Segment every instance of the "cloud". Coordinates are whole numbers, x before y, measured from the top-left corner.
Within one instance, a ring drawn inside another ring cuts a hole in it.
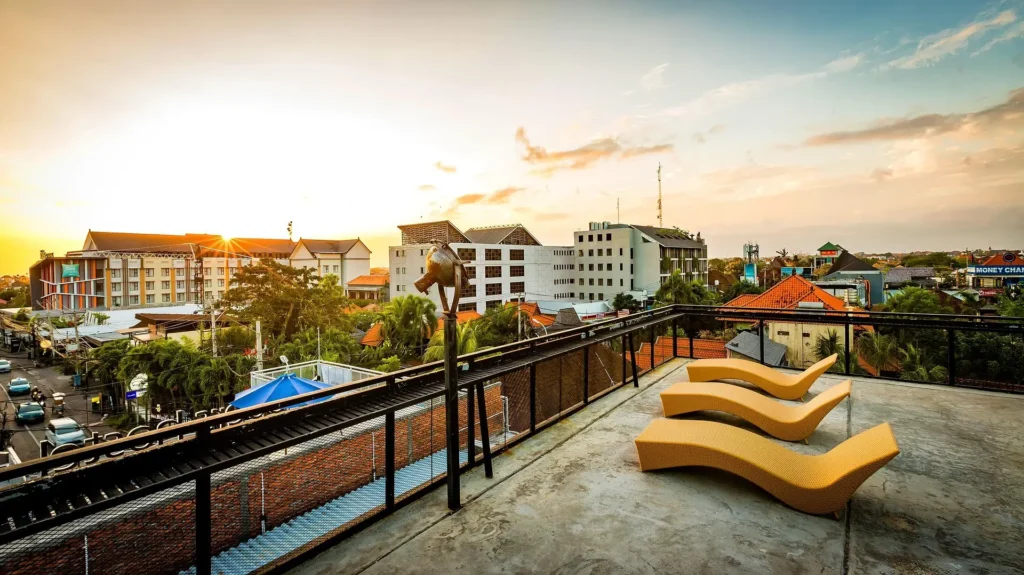
[[[448,173],[455,173],[457,168],[453,165],[444,165],[441,161],[437,161],[434,165],[435,168],[443,172]]]
[[[1020,37],[1024,37],[1024,20],[1009,28],[1001,35],[991,40],[978,50],[971,54],[973,58],[991,49],[995,46],[1001,43],[1007,42]]]
[[[877,168],[871,172],[871,178],[875,181],[879,183],[884,181],[893,177],[893,170],[888,168]]]
[[[434,191],[437,189],[435,185],[429,184],[423,184],[425,185],[421,185],[417,188],[421,191]]]
[[[974,37],[980,37],[992,30],[1012,24],[1017,20],[1016,15],[1012,10],[1005,10],[986,19],[978,19],[961,28],[951,28],[935,34],[922,38],[918,43],[914,53],[892,60],[882,68],[912,69],[935,63],[944,58],[963,50]],[[983,52],[986,47],[978,52]]]
[[[706,132],[697,132],[691,135],[694,141],[699,144],[704,144],[708,139],[711,135],[719,133],[725,129],[725,126],[721,124],[717,124],[708,129]]]
[[[487,203],[492,204],[503,204],[508,202],[512,196],[525,190],[525,188],[517,187],[507,187],[494,192],[487,197]]]
[[[634,147],[623,146],[616,138],[607,137],[594,140],[589,143],[574,149],[550,152],[543,147],[532,145],[525,133],[524,127],[519,127],[515,134],[515,139],[524,149],[521,159],[531,165],[539,166],[535,173],[548,176],[555,171],[565,169],[583,169],[598,161],[615,157],[625,159],[643,155],[671,152],[675,147],[671,144],[664,144],[646,147],[642,146]]]
[[[655,67],[642,76],[641,83],[643,90],[648,91],[653,91],[664,87],[663,75],[668,66],[668,63],[664,63]]]
[[[489,194],[477,193],[466,194],[456,197],[453,201],[452,205],[443,212],[447,216],[451,216],[462,206],[476,204],[482,204],[499,205],[508,203],[513,196],[524,191],[526,188],[518,187],[507,187],[495,191]]]
[[[972,113],[930,114],[900,119],[883,121],[874,126],[857,130],[826,133],[813,136],[806,141],[805,145],[816,146],[860,142],[926,138],[957,132],[969,135],[976,135],[988,129],[1010,129],[1024,127],[1024,87],[1011,92],[1008,99],[1004,102]]]
[[[478,203],[484,200],[486,196],[485,194],[475,193],[471,194],[467,194],[459,196],[454,199],[454,205],[465,205]]]
[[[563,213],[559,213],[545,212],[543,213],[538,213],[533,216],[533,218],[539,221],[552,221],[565,219],[569,217],[569,214]]]
[[[838,58],[827,64],[824,68],[826,72],[833,73],[848,72],[860,66],[865,60],[865,53],[859,53],[857,54],[851,55]]]

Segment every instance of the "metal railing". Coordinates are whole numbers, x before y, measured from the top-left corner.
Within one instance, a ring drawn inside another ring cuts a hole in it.
[[[441,361],[350,383],[343,397],[331,388],[250,408],[134,431],[131,435],[0,469],[0,483],[22,477],[28,481],[0,490],[0,571],[24,573],[192,573],[281,571],[411,501],[447,479],[447,451],[454,443],[461,472],[483,462],[490,477],[490,458],[618,388],[677,356],[694,357],[704,332],[739,324],[758,327],[760,345],[771,340],[766,328],[787,322],[842,327],[846,349],[855,349],[857,334],[901,330],[941,330],[953,344],[950,364],[956,371],[960,335],[980,334],[1010,339],[1007,350],[1019,352],[1024,320],[957,316],[732,309],[717,307],[669,306],[459,356],[457,402],[447,405]],[[455,434],[448,434],[448,408],[457,411]],[[324,397],[330,399],[301,407],[295,405]],[[847,353],[844,372],[853,369]],[[959,385],[962,378],[950,376],[949,381]]]

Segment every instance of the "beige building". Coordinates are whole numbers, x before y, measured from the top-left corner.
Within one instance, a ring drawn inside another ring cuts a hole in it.
[[[360,239],[336,240],[321,240],[300,238],[289,255],[290,262],[293,267],[314,269],[320,277],[333,275],[339,278],[339,285],[344,286],[357,277],[370,274],[370,250]]]

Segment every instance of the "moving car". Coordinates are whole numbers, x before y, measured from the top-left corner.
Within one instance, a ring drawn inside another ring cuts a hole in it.
[[[0,359],[0,373],[8,373],[12,371],[12,366],[9,360],[5,359]]]
[[[38,402],[24,402],[18,406],[15,418],[16,422],[20,424],[26,424],[45,420],[45,410]]]
[[[11,380],[8,385],[8,391],[10,395],[19,395],[28,394],[31,389],[31,385],[27,379],[19,377]]]
[[[58,418],[50,421],[46,428],[45,437],[54,447],[67,444],[73,444],[84,448],[86,436],[84,431],[80,424],[71,418]]]

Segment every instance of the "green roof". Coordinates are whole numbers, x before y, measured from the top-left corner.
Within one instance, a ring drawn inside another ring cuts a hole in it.
[[[841,249],[840,246],[834,244],[830,242],[826,242],[826,243],[817,250],[820,251],[832,251],[836,250]]]

